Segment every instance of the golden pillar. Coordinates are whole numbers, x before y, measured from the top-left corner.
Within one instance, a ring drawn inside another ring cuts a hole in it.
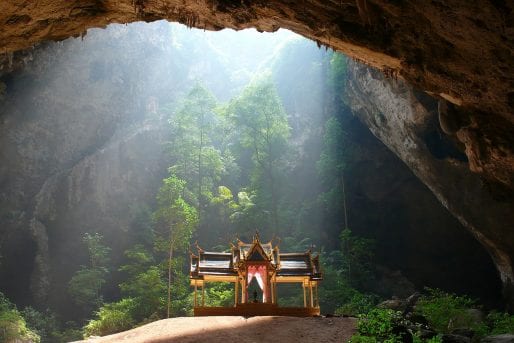
[[[304,282],[302,282],[303,291],[304,307],[307,307],[306,289],[306,286]]]
[[[314,307],[313,300],[313,291],[312,282],[309,282],[309,286],[310,300],[310,307]]]
[[[206,306],[205,305],[205,280],[202,284],[202,307]]]
[[[239,277],[237,277],[236,280],[235,284],[235,288],[234,297],[235,295],[234,303],[234,307],[236,307],[238,302],[238,296],[239,288],[238,290],[239,282]]]
[[[197,307],[197,282],[195,279],[194,286],[194,307]]]

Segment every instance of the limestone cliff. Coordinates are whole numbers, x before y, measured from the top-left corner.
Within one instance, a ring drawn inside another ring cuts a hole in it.
[[[118,27],[90,35],[87,41],[69,40],[63,43],[53,43],[32,51],[32,58],[23,71],[6,75],[2,79],[6,86],[6,92],[0,112],[0,220],[2,228],[0,243],[4,263],[0,263],[1,287],[21,304],[38,303],[53,306],[65,306],[66,287],[70,276],[83,261],[85,252],[80,240],[84,232],[98,232],[103,234],[108,244],[113,247],[113,259],[119,258],[131,237],[131,224],[140,209],[152,203],[162,178],[166,173],[166,162],[162,145],[166,138],[165,131],[166,126],[159,109],[159,100],[170,101],[169,89],[164,82],[169,75],[162,73],[161,81],[157,75],[143,74],[148,64],[138,62],[138,54],[142,47],[159,49],[159,41],[148,43],[131,35],[131,28]],[[127,56],[116,55],[116,51],[121,48],[131,54]],[[177,86],[185,79],[178,77],[174,80]],[[137,63],[139,68],[127,69]],[[173,74],[176,70],[170,67],[168,71]],[[141,81],[135,84],[133,76]],[[155,30],[155,25],[145,30]],[[153,87],[155,80],[159,88]]]
[[[510,192],[505,192],[492,189],[488,182],[470,171],[468,159],[462,152],[463,148],[459,143],[455,136],[450,136],[443,132],[438,118],[438,105],[436,101],[417,91],[400,79],[388,78],[376,70],[362,66],[354,62],[350,62],[348,87],[346,97],[354,113],[368,126],[372,133],[388,146],[432,191],[440,201],[476,238],[486,248],[493,259],[504,283],[504,296],[509,300],[510,304],[514,304],[514,233],[511,228],[514,221],[514,206]]]

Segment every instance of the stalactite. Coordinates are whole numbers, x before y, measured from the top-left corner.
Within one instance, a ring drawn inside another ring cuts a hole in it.
[[[8,68],[11,69],[12,69],[13,63],[13,54],[14,56],[13,52],[9,52],[7,53],[8,63]]]

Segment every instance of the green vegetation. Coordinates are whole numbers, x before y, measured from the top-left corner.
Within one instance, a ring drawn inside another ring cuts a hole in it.
[[[428,342],[432,343],[441,342],[442,334],[451,333],[456,329],[470,330],[473,334],[472,341],[477,343],[483,336],[501,334],[514,333],[514,316],[506,313],[501,313],[494,311],[484,316],[477,303],[468,297],[447,293],[438,289],[427,289],[427,293],[420,298],[416,304],[413,316],[405,315],[401,312],[380,308],[373,309],[367,313],[359,316],[358,327],[358,332],[352,337],[351,342],[393,342],[402,341],[401,335],[411,335],[414,342]],[[427,319],[428,325],[425,329],[433,330],[432,337],[423,339],[420,336],[420,330],[426,324],[417,322],[421,318]]]
[[[499,334],[504,334],[508,333],[510,334],[514,334],[514,315],[493,311],[487,316],[487,320],[490,330],[490,334],[496,335]]]
[[[105,279],[108,273],[109,253],[110,249],[102,244],[103,236],[97,233],[93,234],[86,233],[83,238],[83,242],[88,249],[89,263],[88,267],[83,265],[79,271],[77,271],[70,281],[68,290],[72,296],[74,301],[88,312],[99,306],[102,302],[101,288],[106,283]]]
[[[9,341],[24,340],[39,343],[40,341],[40,336],[36,333],[27,327],[27,323],[21,313],[17,310],[15,306],[9,302],[1,292],[0,294],[0,341],[5,342]]]
[[[88,324],[84,328],[84,333],[85,337],[91,336],[93,335],[102,336],[126,330],[132,328],[135,323],[133,317],[136,305],[134,300],[130,298],[126,298],[114,303],[103,305],[97,313],[97,319],[90,320]]]
[[[427,319],[431,327],[437,331],[443,333],[449,332],[453,329],[463,327],[473,329],[477,334],[482,335],[487,332],[487,328],[480,318],[475,315],[470,310],[476,306],[476,302],[466,297],[449,294],[437,289],[428,289],[429,293],[420,299],[416,307],[416,311]]]
[[[359,319],[357,327],[358,334],[351,338],[351,342],[394,342],[401,341],[401,337],[394,332],[395,327],[399,325],[402,319],[401,313],[387,309],[374,309],[366,314],[359,316]]]

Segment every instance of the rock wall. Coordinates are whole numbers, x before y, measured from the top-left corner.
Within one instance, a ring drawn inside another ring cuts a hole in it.
[[[346,98],[354,113],[368,126],[372,133],[394,152],[435,195],[439,200],[474,236],[486,249],[493,259],[502,279],[504,296],[511,309],[514,304],[514,232],[511,227],[514,222],[514,205],[510,191],[505,192],[492,188],[490,184],[469,169],[470,162],[462,152],[464,148],[456,137],[443,132],[438,115],[438,103],[433,99],[416,91],[402,79],[388,78],[378,71],[353,62],[349,62],[349,77]]]
[[[2,262],[0,266],[0,288],[6,292],[20,305],[37,304],[61,309],[69,304],[66,288],[71,275],[85,259],[86,251],[80,239],[85,232],[100,232],[113,251],[112,258],[116,261],[134,238],[132,224],[140,210],[153,202],[167,165],[162,145],[166,138],[166,122],[159,109],[160,102],[172,101],[170,90],[184,82],[183,76],[176,76],[174,86],[168,74],[156,75],[144,72],[157,62],[147,58],[143,64],[138,61],[143,51],[148,58],[148,49],[160,49],[160,41],[148,42],[134,34],[133,30],[148,34],[160,28],[154,26],[139,29],[120,27],[94,32],[84,41],[72,39],[61,43],[52,43],[34,50],[24,70],[5,75],[0,79],[6,87],[0,110],[0,212]],[[116,55],[117,49],[125,51],[127,55]],[[172,74],[177,70],[168,65],[167,71]]]
[[[468,295],[491,307],[501,307],[501,284],[499,275],[488,253],[460,222],[443,206],[433,194],[392,151],[373,135],[367,127],[342,102],[340,91],[345,89],[345,82],[334,80],[332,74],[331,53],[321,49],[315,49],[313,42],[299,41],[285,46],[282,54],[274,64],[273,75],[290,121],[293,142],[299,150],[290,179],[297,186],[290,199],[302,199],[306,202],[312,201],[324,186],[316,167],[323,145],[323,133],[327,118],[334,117],[340,122],[345,133],[346,151],[350,155],[344,176],[348,214],[348,225],[355,234],[373,239],[375,243],[374,249],[375,261],[379,265],[376,282],[367,285],[368,290],[388,298],[392,296],[408,297],[416,290],[422,290],[425,286]],[[325,212],[317,223],[315,214],[308,217],[298,215],[298,230],[303,226],[306,233],[314,227],[321,228],[310,235],[322,237],[324,242],[329,242],[326,251],[341,248],[337,238],[344,223],[342,211],[342,198],[332,199],[333,210],[340,216],[336,218]],[[457,149],[450,151],[456,158],[465,159],[465,154]],[[366,102],[371,100],[366,92],[363,99],[356,100],[367,106]],[[436,100],[426,98],[432,108],[437,105]],[[434,144],[436,154],[442,149]]]

